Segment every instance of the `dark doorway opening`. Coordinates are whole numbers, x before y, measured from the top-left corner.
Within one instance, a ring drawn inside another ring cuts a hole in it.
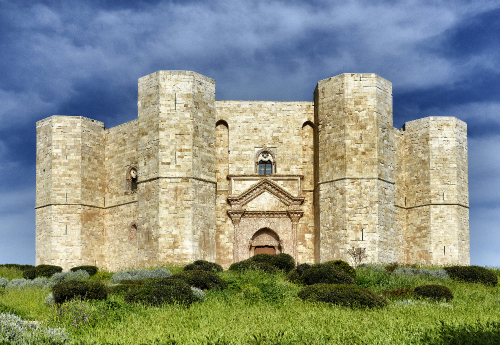
[[[259,254],[272,254],[272,255],[276,254],[276,251],[275,247],[269,246],[256,246],[254,250],[254,255]]]

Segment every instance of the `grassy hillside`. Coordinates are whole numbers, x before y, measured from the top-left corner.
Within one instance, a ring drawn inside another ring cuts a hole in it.
[[[358,268],[356,284],[370,289],[377,293],[402,288],[408,289],[427,284],[438,284],[448,286],[456,297],[448,302],[427,300],[405,295],[392,299],[387,307],[376,309],[355,309],[322,303],[304,302],[296,296],[302,287],[286,281],[283,273],[269,274],[258,271],[239,273],[227,271],[218,274],[228,282],[228,289],[221,291],[208,290],[204,301],[194,303],[188,308],[176,305],[165,305],[161,307],[148,307],[124,303],[123,295],[110,294],[107,301],[74,301],[58,306],[45,306],[44,301],[50,290],[45,288],[0,289],[0,313],[14,313],[26,320],[42,321],[42,327],[63,327],[70,335],[69,343],[73,344],[469,344],[500,344],[500,286],[487,286],[419,275],[413,276],[391,274],[385,271],[377,271],[372,268]],[[13,269],[0,269],[0,275],[10,280],[23,275]],[[101,272],[94,279],[109,283],[111,273]]]

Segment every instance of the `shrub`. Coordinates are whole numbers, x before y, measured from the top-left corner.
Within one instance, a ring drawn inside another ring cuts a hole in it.
[[[414,276],[430,276],[439,278],[444,279],[448,279],[449,277],[445,270],[441,269],[435,270],[424,269],[418,268],[405,267],[401,267],[394,270],[393,274],[399,275]]]
[[[398,289],[388,290],[382,290],[381,292],[382,296],[383,296],[390,299],[401,299],[411,297],[413,294],[413,289],[409,288],[396,288]]]
[[[4,344],[64,344],[69,340],[69,336],[64,329],[58,328],[46,328],[41,326],[37,323],[30,323],[23,320],[18,316],[11,314],[0,314],[0,331],[1,329],[0,341]]]
[[[171,275],[170,271],[162,267],[158,267],[151,270],[143,269],[124,271],[120,271],[114,274],[111,278],[111,282],[115,284],[119,284],[122,280],[137,280],[153,278],[165,278]]]
[[[83,270],[76,270],[78,271],[73,271],[56,273],[50,278],[52,285],[54,285],[59,282],[63,281],[72,280],[85,280],[89,278],[89,274],[87,271]]]
[[[34,279],[38,277],[45,277],[50,278],[53,274],[57,273],[62,272],[62,267],[58,266],[50,265],[40,265],[33,268],[29,268],[23,271],[23,278],[28,279]]]
[[[49,279],[45,277],[39,277],[32,280],[28,280],[27,279],[26,286],[33,287],[43,288],[48,286],[49,282]]]
[[[149,271],[149,276],[146,278],[165,278],[171,276],[172,274],[169,270],[163,267],[156,267]]]
[[[298,293],[298,297],[307,301],[314,301],[330,303],[355,308],[367,307],[369,308],[386,306],[388,303],[383,297],[379,296],[373,292],[371,290],[353,285],[341,284],[317,284],[305,287]]]
[[[191,286],[204,290],[208,290],[213,289],[222,290],[227,288],[227,284],[225,280],[221,278],[216,274],[212,272],[204,271],[185,271],[173,275],[168,278],[171,279],[176,279],[184,281]]]
[[[302,275],[302,273],[312,267],[311,266],[311,265],[307,263],[305,263],[297,265],[296,269],[299,275]]]
[[[437,269],[435,270],[431,270],[430,273],[431,276],[434,277],[442,279],[448,279],[450,278],[446,270],[442,269]]]
[[[440,300],[444,298],[447,302],[448,301],[452,300],[454,296],[452,292],[448,287],[441,285],[425,285],[414,288],[414,295],[418,297],[429,298],[435,300]]]
[[[315,264],[309,269],[303,272],[301,279],[305,285],[311,285],[320,283],[333,284],[354,284],[354,279],[343,271],[336,269],[333,265],[327,264]]]
[[[341,270],[350,276],[354,279],[356,279],[356,273],[355,269],[346,262],[341,260],[337,260],[333,261],[329,261],[322,264],[325,265],[329,265],[336,269]]]
[[[298,270],[299,269],[294,269],[287,274],[286,279],[288,281],[296,284],[300,284],[304,283],[302,281],[301,275]]]
[[[19,279],[13,279],[6,285],[6,289],[17,288],[22,288],[26,286],[27,279],[21,278]]]
[[[120,281],[127,280],[132,280],[132,276],[126,271],[120,271],[116,273],[111,277],[111,282],[115,284],[118,284],[122,282]]]
[[[37,275],[37,271],[38,272],[36,268],[30,268],[24,271],[23,272],[23,278],[26,279],[35,279]]]
[[[306,263],[302,263],[304,264],[298,264],[296,268],[290,271],[287,275],[286,280],[293,283],[298,284],[303,284],[302,275],[304,272],[311,268],[311,265]]]
[[[44,304],[48,306],[52,306],[55,305],[55,299],[53,293],[49,293],[44,300]]]
[[[89,275],[90,276],[96,275],[98,271],[98,267],[89,265],[85,265],[87,266],[80,266],[74,267],[70,269],[71,272],[75,272],[81,270],[82,270],[86,271]]]
[[[69,280],[67,281],[63,281],[58,283],[52,287],[52,291],[56,303],[60,304],[64,302],[78,297],[84,300],[105,300],[107,297],[107,289],[105,285],[99,282],[93,281],[89,281]]]
[[[277,268],[272,265],[268,263],[262,262],[255,262],[248,260],[242,260],[244,261],[237,262],[232,264],[229,268],[229,270],[240,272],[242,272],[250,270],[257,270],[272,274],[278,273],[277,272]]]
[[[179,304],[189,306],[196,300],[196,298],[190,286],[185,281],[176,279],[166,278],[162,278],[158,279],[154,279],[130,291],[125,295],[124,300],[128,303],[139,303],[156,306],[166,303],[171,304]]]
[[[295,262],[292,256],[288,254],[284,253],[279,253],[281,254],[273,255],[273,263],[270,263],[278,269],[283,271],[287,273],[294,269],[295,269]]]
[[[494,272],[487,269],[483,267],[477,266],[452,266],[450,267],[445,267],[444,269],[448,274],[451,278],[471,283],[482,283],[486,285],[496,286],[498,282],[498,277]]]
[[[39,277],[41,278],[36,278],[32,280],[22,278],[20,279],[13,279],[6,285],[6,289],[21,288],[19,289],[30,287],[35,287],[42,288],[49,287],[49,282],[48,278],[44,277]]]
[[[284,253],[274,255],[268,254],[259,254],[252,256],[249,260],[253,262],[266,263],[270,265],[275,267],[276,269],[281,270],[285,272],[289,272],[295,268],[295,262],[292,256]]]
[[[0,278],[0,287],[5,288],[9,282],[9,280],[5,278]]]
[[[193,286],[191,286],[191,289],[195,298],[199,301],[204,301],[205,297],[206,297],[206,293],[201,289],[197,288]]]
[[[392,263],[391,263],[385,266],[385,271],[390,274],[394,272],[394,270],[395,270],[399,267],[399,263],[395,262],[394,262]]]
[[[192,270],[196,270],[214,272],[222,272],[223,270],[222,266],[216,263],[210,262],[203,260],[198,260],[193,263],[185,266],[183,270],[186,271]]]

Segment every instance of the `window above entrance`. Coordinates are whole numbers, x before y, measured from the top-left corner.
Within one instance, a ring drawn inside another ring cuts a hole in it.
[[[270,149],[264,148],[256,152],[255,162],[256,168],[256,172],[260,175],[271,175],[276,173],[276,164],[275,155]]]

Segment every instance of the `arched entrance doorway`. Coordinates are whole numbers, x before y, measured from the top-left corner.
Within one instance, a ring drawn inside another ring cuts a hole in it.
[[[252,237],[250,241],[250,256],[258,254],[277,254],[282,252],[281,243],[277,234],[273,230],[266,228],[264,228],[257,231]]]

